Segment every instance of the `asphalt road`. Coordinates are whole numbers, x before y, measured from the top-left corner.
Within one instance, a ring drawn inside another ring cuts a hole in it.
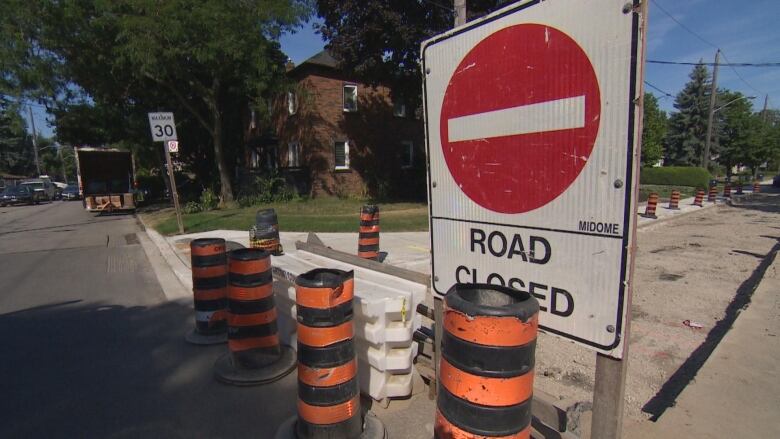
[[[0,429],[1,438],[156,438],[272,438],[277,426],[295,412],[296,388],[295,373],[272,385],[241,389],[217,383],[213,377],[213,361],[227,350],[225,345],[202,348],[184,343],[183,336],[191,327],[192,311],[189,302],[167,302],[137,236],[138,227],[134,216],[96,216],[83,210],[80,202],[56,202],[42,205],[0,208]]]

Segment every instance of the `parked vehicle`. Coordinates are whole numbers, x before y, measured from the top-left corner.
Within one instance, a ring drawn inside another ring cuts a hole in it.
[[[77,200],[81,199],[77,185],[68,185],[63,189],[62,193],[62,197],[63,201]]]
[[[16,186],[7,186],[0,195],[0,206],[4,206],[18,204],[38,204],[41,195],[37,193],[27,185],[20,185]]]
[[[780,173],[773,178],[773,186],[776,187],[780,187]]]
[[[36,193],[36,198],[41,201],[53,201],[56,197],[56,192],[55,187],[47,177],[42,177],[44,178],[31,179],[23,181],[20,185],[29,187],[32,191]]]
[[[79,190],[82,197],[84,206],[88,211],[136,210],[136,205],[135,195],[132,188],[134,177],[134,162],[130,152],[113,149],[86,147],[76,147],[75,152]]]

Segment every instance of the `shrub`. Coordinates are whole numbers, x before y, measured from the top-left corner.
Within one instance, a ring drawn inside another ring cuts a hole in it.
[[[257,176],[252,183],[246,187],[242,189],[237,198],[238,206],[247,207],[262,204],[290,201],[298,197],[297,193],[292,189],[288,187],[284,178],[275,173],[268,176]]]
[[[187,202],[183,208],[183,212],[186,214],[190,214],[199,212],[203,211],[203,210],[202,206],[198,203],[194,201],[189,201],[191,202]]]
[[[707,188],[712,177],[709,172],[703,168],[695,167],[656,167],[654,168],[642,168],[640,175],[640,184],[646,184],[672,186],[684,186],[700,188]]]
[[[204,189],[200,197],[200,206],[201,210],[209,211],[214,210],[218,207],[219,203],[219,199],[212,189]]]

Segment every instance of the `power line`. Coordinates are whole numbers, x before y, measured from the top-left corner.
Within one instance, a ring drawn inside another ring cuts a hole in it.
[[[756,92],[760,94],[764,94],[765,93],[761,91],[756,88],[745,79],[742,76],[734,67],[730,62],[723,51],[721,51],[721,53],[727,62],[725,65],[729,66],[733,72],[737,75],[738,78],[750,88]]]
[[[675,97],[671,94],[663,90],[656,86],[645,80],[644,83],[648,86],[663,94],[664,96],[662,97],[668,97],[673,98]]]
[[[675,22],[681,27],[695,37],[704,43],[716,49],[720,48],[719,47],[692,30],[688,27],[682,23],[675,17],[665,9],[655,0],[651,0],[653,4],[661,10],[665,14]]]
[[[780,62],[764,62],[760,63],[720,63],[719,66],[740,67],[780,67]],[[713,66],[716,65],[712,62],[682,62],[659,60],[651,60],[649,59],[645,62],[654,64],[675,65],[698,65]],[[726,58],[724,55],[724,59]]]

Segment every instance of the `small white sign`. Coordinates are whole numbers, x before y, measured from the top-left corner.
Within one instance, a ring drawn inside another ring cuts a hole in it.
[[[169,140],[168,142],[167,140],[168,151],[171,153],[178,153],[179,149],[179,142],[175,140]]]
[[[173,113],[169,112],[157,112],[155,113],[148,113],[148,117],[153,141],[160,141],[177,140],[177,133]]]

